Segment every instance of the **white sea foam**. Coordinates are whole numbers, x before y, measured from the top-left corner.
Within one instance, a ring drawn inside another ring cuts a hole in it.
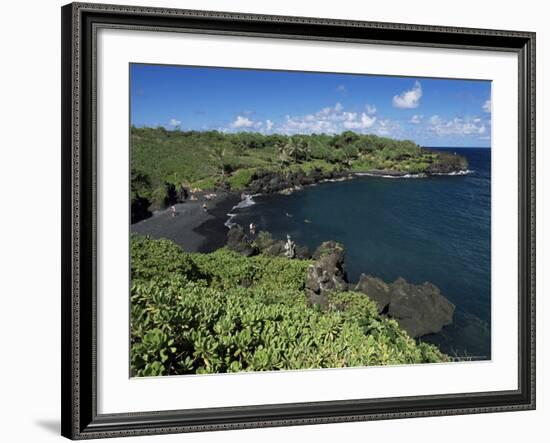
[[[455,171],[448,173],[437,173],[427,174],[423,173],[415,174],[409,174],[397,175],[383,174],[364,172],[356,172],[355,175],[358,176],[368,176],[381,178],[398,179],[424,178],[431,176],[461,176],[468,175],[474,172],[473,170],[461,170],[459,171]]]
[[[348,176],[343,176],[343,177],[327,179],[320,180],[319,183],[324,183],[331,182],[333,183],[337,182],[341,182],[349,180],[352,177]]]
[[[230,228],[236,225],[236,223],[232,222],[232,221],[236,215],[237,214],[229,213],[228,214],[226,214],[230,217],[228,219],[224,224],[228,229],[232,229]]]
[[[424,174],[408,174],[398,175],[382,174],[376,173],[362,172],[358,172],[354,174],[357,176],[366,176],[382,178],[398,179],[403,178],[422,178],[427,176]]]
[[[255,204],[253,198],[260,194],[251,195],[247,194],[243,194],[242,200],[236,205],[232,207],[231,211],[244,208],[249,207]],[[236,213],[231,212],[226,215],[230,218],[223,224],[229,229],[237,224],[232,221],[237,215]]]
[[[435,173],[432,175],[437,175],[456,176],[462,176],[471,174],[475,172],[475,171],[467,169],[468,170],[453,171],[455,172],[447,173]]]
[[[257,195],[252,195],[244,194],[243,196],[244,198],[236,205],[231,209],[238,209],[245,208],[251,206],[255,204],[255,201],[252,199]]]

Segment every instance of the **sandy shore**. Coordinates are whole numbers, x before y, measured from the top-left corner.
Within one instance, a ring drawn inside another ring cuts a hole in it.
[[[131,232],[149,236],[156,239],[165,238],[173,241],[181,246],[186,252],[211,252],[225,245],[226,240],[227,228],[224,224],[228,218],[227,214],[240,200],[239,195],[234,193],[218,193],[215,199],[207,201],[202,197],[195,201],[188,201],[176,205],[176,216],[172,216],[170,209],[157,212],[151,217],[131,225]],[[205,201],[207,205],[206,213],[202,207]]]

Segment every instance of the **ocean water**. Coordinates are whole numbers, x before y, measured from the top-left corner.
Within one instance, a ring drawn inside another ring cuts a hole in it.
[[[361,273],[372,274],[390,283],[400,276],[417,285],[427,280],[438,286],[443,294],[456,305],[454,323],[439,333],[421,339],[435,343],[445,352],[474,359],[489,359],[491,351],[490,327],[491,315],[491,282],[490,278],[491,256],[491,185],[491,149],[449,148],[454,152],[467,157],[471,174],[459,176],[440,176],[425,178],[386,178],[363,176],[349,181],[319,184],[287,196],[280,194],[254,197],[252,205],[235,209],[233,221],[245,226],[253,222],[277,238],[284,239],[288,233],[299,244],[307,245],[312,251],[323,241],[334,240],[342,243],[346,250],[346,271],[351,282],[357,281]]]

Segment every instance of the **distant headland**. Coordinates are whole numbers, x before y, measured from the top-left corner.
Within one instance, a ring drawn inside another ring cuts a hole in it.
[[[459,175],[468,173],[468,163],[465,157],[451,152],[443,152],[421,147],[409,140],[397,140],[347,131],[337,135],[318,134],[289,136],[277,134],[265,135],[258,133],[224,133],[216,131],[169,131],[163,128],[143,128],[131,127],[131,195],[132,223],[151,216],[152,211],[162,209],[187,199],[191,194],[207,191],[219,191],[249,194],[288,193],[306,186],[325,181],[350,179],[357,175],[373,175],[391,177],[425,177],[435,175]]]

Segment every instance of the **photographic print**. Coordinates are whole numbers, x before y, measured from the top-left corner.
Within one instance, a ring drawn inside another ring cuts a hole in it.
[[[134,377],[437,363],[471,362],[491,359],[491,81],[357,74],[138,64],[130,64],[130,279],[130,375]]]

